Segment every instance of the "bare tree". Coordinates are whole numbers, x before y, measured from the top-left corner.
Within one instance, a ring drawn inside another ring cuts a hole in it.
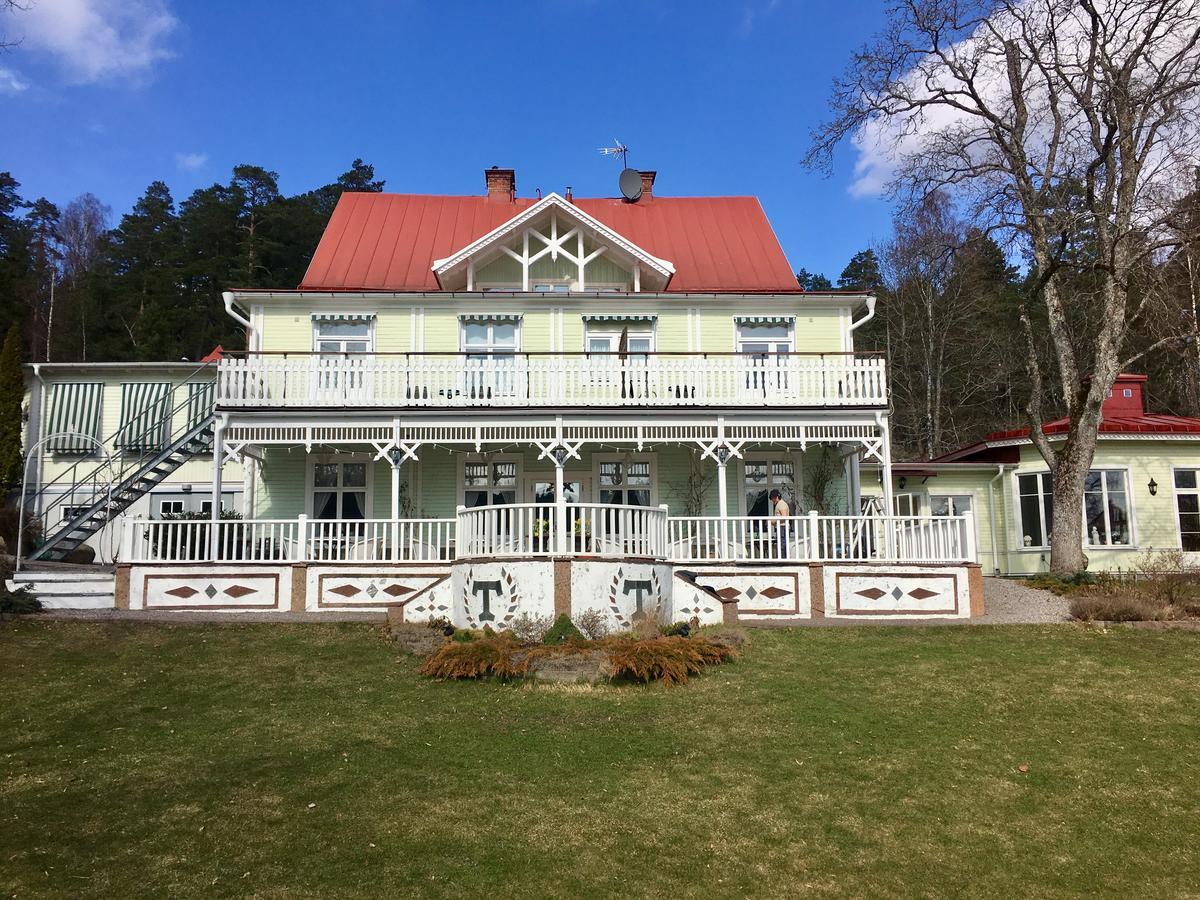
[[[80,318],[80,334],[84,359],[87,352],[87,327],[86,304],[81,302],[78,294],[81,282],[93,269],[100,255],[100,240],[108,226],[111,209],[90,193],[84,193],[69,203],[62,213],[59,224],[59,234],[61,242],[63,279],[74,297]],[[46,360],[51,360],[54,308],[52,301],[48,311],[46,331]]]
[[[1102,402],[1121,369],[1176,335],[1168,335],[1131,358],[1126,344],[1132,326],[1160,289],[1165,262],[1183,250],[1178,231],[1169,228],[1178,184],[1190,184],[1200,142],[1200,22],[1196,0],[896,0],[883,33],[859,52],[833,90],[834,119],[815,132],[806,162],[828,168],[834,147],[847,137],[893,166],[892,193],[908,205],[934,191],[949,190],[987,230],[1002,234],[1027,255],[1034,276],[1021,313],[1031,398],[1026,409],[1035,445],[1051,469],[1054,497],[1050,568],[1070,573],[1086,568],[1082,528],[1083,485],[1093,457]],[[1053,446],[1041,429],[1043,392],[1052,384],[1072,422],[1062,444]],[[1093,324],[1094,333],[1082,352],[1071,327],[1078,316]],[[1065,285],[1084,269],[1091,291],[1067,293]],[[1051,365],[1038,357],[1039,328],[1048,330]]]

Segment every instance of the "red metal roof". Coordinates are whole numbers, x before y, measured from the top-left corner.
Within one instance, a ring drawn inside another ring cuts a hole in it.
[[[1200,418],[1194,418],[1160,414],[1144,414],[1123,416],[1103,416],[1099,428],[1099,433],[1116,434],[1200,434]],[[1029,427],[989,433],[984,440],[993,441],[1027,438],[1031,435]],[[1043,432],[1049,435],[1064,434],[1068,430],[1069,419],[1065,417],[1043,424]]]
[[[433,261],[448,256],[496,228],[538,201],[532,197],[500,202],[481,196],[438,196],[374,193],[346,193],[340,198],[299,288],[304,290],[431,291],[441,290],[431,268]],[[760,204],[756,197],[679,198],[654,196],[635,203],[605,198],[574,198],[574,204],[650,254],[674,263],[676,271],[666,289],[670,292],[736,292],[803,293]]]

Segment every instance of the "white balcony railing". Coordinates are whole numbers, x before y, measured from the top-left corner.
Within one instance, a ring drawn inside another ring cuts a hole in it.
[[[887,404],[885,363],[881,356],[845,354],[556,354],[500,354],[489,356],[414,353],[410,354],[255,354],[221,359],[218,367],[217,406],[262,408],[353,407],[417,407],[426,408],[578,406],[583,407],[670,406],[863,407]]]
[[[179,520],[161,521],[137,519],[126,521],[122,560],[134,563],[191,561],[276,563],[445,561],[454,557],[455,519],[373,520],[311,520],[304,516],[288,520],[224,520],[216,526],[215,540],[211,521]]]
[[[468,509],[460,508],[458,512],[458,556],[462,558],[579,555],[607,558],[644,557],[666,558],[667,508],[579,503],[565,504],[566,518],[565,527],[559,527],[558,508],[552,504],[516,504]]]
[[[459,510],[455,519],[377,520],[253,520],[220,522],[214,535],[212,522],[127,520],[120,560],[135,563],[184,562],[256,563],[431,562],[457,559],[574,556],[609,558],[653,558],[681,563],[750,561],[799,562],[958,563],[977,560],[973,516],[822,516],[814,514],[784,519],[753,517],[670,517],[666,507],[635,507],[571,502],[562,521],[554,504],[516,504]]]

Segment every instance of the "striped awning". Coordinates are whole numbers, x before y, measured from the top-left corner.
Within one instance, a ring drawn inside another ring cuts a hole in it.
[[[190,430],[196,427],[212,414],[215,403],[215,381],[192,383],[188,384],[188,429]]]
[[[601,322],[624,321],[639,322],[656,321],[658,315],[652,314],[584,314],[582,317],[585,322]]]
[[[311,317],[313,321],[328,322],[353,323],[372,322],[376,317],[376,313],[344,313],[331,312],[329,313],[313,313]]]
[[[522,320],[522,314],[516,313],[467,313],[458,315],[459,321],[516,323]]]
[[[115,443],[118,449],[133,451],[153,450],[162,447],[165,442],[170,411],[171,384],[163,382],[135,382],[122,384],[121,424]]]
[[[96,444],[83,436],[98,438],[102,411],[103,383],[57,383],[52,386],[50,410],[47,432],[50,437],[46,446],[53,453],[75,453],[90,454],[96,450]]]
[[[735,316],[736,325],[792,325],[795,321],[795,316]]]

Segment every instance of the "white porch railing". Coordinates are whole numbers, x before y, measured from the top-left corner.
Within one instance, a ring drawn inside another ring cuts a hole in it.
[[[215,545],[213,539],[213,524],[209,521],[180,520],[160,521],[136,519],[126,521],[121,559],[133,563],[195,561],[226,562],[368,562],[445,561],[454,557],[455,519],[374,520],[311,520],[303,516],[288,520],[224,520],[217,524]]]
[[[925,516],[822,516],[815,514],[784,519],[755,517],[671,517],[668,522],[668,557],[680,562],[734,561],[959,562],[975,560],[974,527],[971,515],[939,517]]]
[[[226,520],[218,524],[214,541],[211,521],[126,521],[120,560],[133,563],[182,562],[254,563],[431,562],[465,558],[584,556],[607,558],[653,558],[682,563],[755,561],[798,562],[956,563],[976,561],[974,520],[970,513],[960,516],[804,516],[782,519],[755,517],[670,517],[666,507],[636,507],[583,503],[566,504],[565,526],[559,529],[558,508],[555,504],[516,504],[459,510],[456,519],[372,520]]]
[[[427,408],[580,406],[584,407],[679,406],[857,407],[887,404],[885,361],[881,356],[845,354],[518,354],[479,355],[416,353],[411,354],[255,354],[221,359],[218,366],[217,406],[247,408],[370,407],[416,407]]]
[[[516,504],[458,510],[458,557],[506,557],[579,555],[609,558],[636,557],[666,558],[667,507],[642,507],[585,503],[568,503],[565,528],[559,529],[558,508],[555,504]]]

